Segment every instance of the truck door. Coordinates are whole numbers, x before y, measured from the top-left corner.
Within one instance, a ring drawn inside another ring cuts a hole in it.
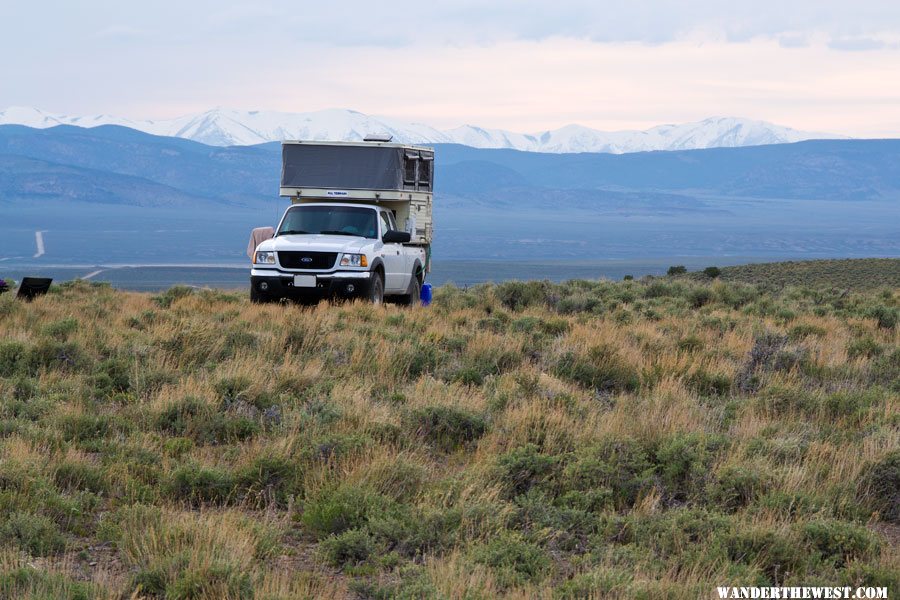
[[[383,244],[383,257],[385,269],[385,290],[389,292],[406,291],[409,282],[405,275],[405,255],[402,244],[395,243]],[[381,237],[388,231],[393,229],[391,216],[386,210],[379,211],[381,226]]]
[[[401,247],[401,255],[404,259],[402,273],[403,273],[402,282],[402,289],[404,290],[408,289],[410,281],[408,276],[412,273],[416,258],[416,254],[412,252],[410,247]],[[392,229],[403,231],[397,224],[395,216],[392,212],[388,212],[388,216]]]

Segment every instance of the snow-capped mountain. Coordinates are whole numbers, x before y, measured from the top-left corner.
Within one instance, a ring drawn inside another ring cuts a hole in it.
[[[439,130],[428,125],[372,116],[350,110],[333,109],[304,113],[288,113],[269,111],[242,111],[218,108],[199,114],[164,120],[134,120],[103,115],[83,117],[49,114],[35,108],[12,107],[0,112],[0,124],[18,124],[41,129],[63,124],[87,127],[112,124],[124,126],[157,135],[180,137],[216,146],[249,145],[287,139],[355,141],[373,133],[391,135],[395,141],[407,143],[456,143],[479,148],[506,148],[527,151],[558,153],[587,152],[620,153],[657,150],[678,150],[788,143],[811,139],[839,138],[844,136],[800,131],[762,121],[729,117],[717,117],[679,125],[662,125],[643,131],[625,131],[605,132],[578,125],[569,125],[558,129],[529,134],[466,125],[450,130]]]

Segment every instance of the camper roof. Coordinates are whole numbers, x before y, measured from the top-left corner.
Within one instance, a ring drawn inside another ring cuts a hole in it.
[[[375,146],[380,147],[400,148],[430,152],[435,152],[433,147],[422,146],[411,144],[406,144],[394,142],[368,141],[314,141],[292,140],[284,140],[281,145],[329,146],[342,146],[371,147]]]

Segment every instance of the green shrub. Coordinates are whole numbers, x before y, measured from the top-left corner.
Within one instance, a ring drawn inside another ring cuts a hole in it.
[[[154,567],[143,568],[139,569],[132,577],[130,587],[133,592],[141,597],[147,596],[153,598],[164,598],[167,584],[168,573],[154,564]]]
[[[367,519],[367,529],[379,544],[409,559],[442,552],[459,540],[460,527],[464,518],[468,518],[471,524],[479,520],[490,520],[498,515],[499,507],[492,505],[485,507],[478,505],[461,508],[411,508],[407,505],[383,504],[379,509],[371,512]],[[478,528],[474,530],[470,529],[470,535],[476,535]]]
[[[559,336],[569,331],[570,325],[565,318],[543,319],[537,317],[527,316],[514,320],[511,324],[511,331],[531,333],[537,332],[551,336]]]
[[[554,501],[541,491],[535,489],[516,497],[515,503],[519,509],[516,515],[516,529],[531,531],[541,531],[542,544],[567,552],[573,552],[587,547],[590,536],[596,533],[597,517],[591,510],[599,507],[591,505],[574,506],[568,502],[568,497]],[[603,504],[608,506],[609,495],[603,499]]]
[[[721,269],[715,266],[711,266],[703,269],[703,274],[707,277],[713,279],[717,278],[721,276]]]
[[[868,389],[863,391],[846,391],[830,394],[823,399],[821,406],[826,417],[831,420],[849,418],[857,422],[874,406],[881,405],[882,395],[878,389]]]
[[[172,287],[163,293],[152,297],[152,300],[159,306],[163,308],[169,308],[175,301],[195,294],[196,290],[188,286],[181,285],[177,285]]]
[[[253,582],[250,573],[243,572],[235,566],[217,563],[195,569],[182,569],[167,587],[165,596],[166,600],[191,600],[203,598],[254,598]]]
[[[130,423],[116,416],[100,414],[78,414],[76,415],[65,415],[59,419],[60,429],[65,440],[81,442],[90,441],[106,438],[116,433],[128,432],[131,427]]]
[[[892,590],[900,589],[900,570],[888,565],[874,565],[858,562],[850,564],[847,568],[840,571],[841,579],[841,584],[853,587],[882,587]]]
[[[798,340],[809,336],[820,337],[825,336],[827,332],[825,328],[812,324],[802,323],[794,326],[789,330],[788,335],[791,340]]]
[[[528,445],[516,448],[498,458],[497,465],[498,476],[506,491],[507,497],[512,498],[525,493],[554,476],[559,465],[559,457],[543,455],[535,444]]]
[[[76,581],[65,575],[29,566],[0,571],[0,598],[17,598],[41,600],[92,600],[103,597],[101,590],[95,585],[91,583]]]
[[[657,465],[656,471],[661,485],[664,497],[669,502],[684,502],[693,498],[703,490],[711,466],[716,456],[717,451],[725,446],[725,438],[708,436],[698,433],[678,433],[661,441],[655,451],[654,461]]]
[[[411,380],[417,379],[423,375],[434,372],[440,362],[439,351],[432,345],[415,343],[411,346],[398,348],[391,356],[391,372],[400,377]]]
[[[643,289],[643,297],[650,299],[680,297],[684,294],[685,288],[683,284],[676,282],[666,282],[657,280],[652,282]]]
[[[421,463],[403,458],[399,458],[391,462],[375,465],[368,470],[365,481],[376,491],[398,502],[409,501],[415,498],[426,482],[429,476],[428,469]]]
[[[487,424],[483,417],[473,413],[445,405],[437,405],[417,409],[411,413],[411,423],[417,434],[423,437],[440,449],[447,451],[451,451],[480,438],[487,431]]]
[[[230,328],[225,332],[222,351],[222,356],[232,357],[242,351],[258,349],[259,340],[258,335],[247,329],[250,328],[246,323],[241,326]]]
[[[65,540],[56,523],[44,516],[30,514],[22,512],[17,512],[8,516],[0,527],[0,538],[15,544],[25,551],[35,556],[47,556],[60,553],[65,549]]]
[[[40,341],[34,346],[30,350],[24,358],[24,365],[30,375],[35,375],[42,369],[50,369],[68,372],[80,371],[88,366],[88,360],[80,346],[73,342],[60,342],[45,339]]]
[[[783,415],[793,412],[802,412],[809,413],[813,411],[817,405],[815,397],[809,392],[804,389],[780,385],[767,388],[760,393],[758,402],[767,410],[779,415]]]
[[[600,539],[623,544],[632,544],[650,551],[654,557],[666,560],[686,553],[698,546],[711,546],[713,541],[724,534],[731,526],[730,520],[722,514],[699,508],[680,507],[652,515],[643,515],[631,514],[624,517],[617,515],[604,515],[599,519]]]
[[[375,544],[367,532],[362,530],[352,529],[324,539],[320,542],[320,551],[325,561],[333,566],[340,567],[359,564],[368,560],[375,553]]]
[[[505,533],[483,545],[476,548],[473,552],[473,558],[475,562],[490,567],[495,573],[501,586],[508,587],[530,583],[537,583],[543,580],[551,573],[551,561],[541,548],[524,540],[515,534]]]
[[[634,574],[627,570],[616,567],[612,567],[577,575],[559,585],[554,594],[554,598],[561,600],[581,600],[587,598],[622,597],[626,597],[634,578]]]
[[[795,571],[803,565],[806,559],[806,552],[799,547],[796,541],[790,537],[775,531],[755,527],[738,531],[727,536],[725,542],[729,559],[737,563],[741,563],[759,567],[766,576],[768,584],[778,584],[786,575]]]
[[[384,584],[383,580],[376,582],[364,579],[356,579],[350,582],[348,588],[359,598],[369,600],[421,600],[442,598],[441,594],[430,580],[426,571],[420,567],[403,567],[395,571],[396,576],[400,578],[397,582],[392,581]],[[390,554],[380,561],[384,566],[384,561],[389,560]],[[481,596],[471,596],[473,600]],[[472,590],[467,590],[467,594],[471,594]]]
[[[255,506],[263,507],[271,501],[280,506],[286,506],[291,495],[296,495],[300,490],[300,470],[298,465],[282,457],[270,456],[260,456],[236,474],[235,481],[236,489],[245,501]]]
[[[604,306],[603,302],[599,299],[584,293],[579,293],[561,299],[555,306],[556,310],[562,314],[589,313],[598,313],[603,312]]]
[[[677,265],[675,266],[670,266],[667,271],[667,275],[672,276],[679,275],[687,273],[687,268],[682,265]]]
[[[867,316],[876,320],[877,323],[880,328],[889,329],[893,329],[897,327],[898,320],[900,320],[900,312],[897,308],[880,305],[873,308],[868,311]]]
[[[711,373],[703,369],[698,369],[688,377],[685,382],[687,386],[701,396],[724,396],[730,393],[733,384],[732,380],[729,376],[718,373]]]
[[[802,437],[771,437],[761,436],[751,439],[747,446],[746,451],[748,457],[759,457],[768,458],[775,463],[786,465],[802,461],[808,449],[808,444]]]
[[[786,517],[794,519],[813,515],[822,511],[826,502],[813,493],[799,492],[790,493],[774,489],[757,498],[756,505],[765,511],[774,511]]]
[[[871,368],[871,376],[874,381],[881,383],[896,392],[900,392],[900,348],[895,348],[892,352],[879,357],[873,364]]]
[[[479,386],[483,385],[486,373],[484,368],[479,365],[464,365],[453,373],[450,380],[464,385]]]
[[[156,428],[161,431],[169,434],[182,436],[186,434],[190,425],[192,420],[196,417],[207,414],[211,411],[208,406],[195,398],[188,397],[171,405],[160,413],[156,418]]]
[[[506,308],[517,311],[529,306],[534,306],[546,303],[553,285],[546,281],[509,281],[496,286],[495,291],[495,295]]]
[[[724,285],[716,286],[715,290],[718,297],[719,301],[735,310],[745,306],[760,296],[759,290],[754,286],[735,283],[730,283]]]
[[[258,421],[245,416],[224,414],[196,398],[189,397],[174,403],[157,415],[155,425],[158,430],[174,436],[188,437],[200,444],[224,443],[245,440],[257,434],[262,429]]]
[[[493,350],[487,352],[470,352],[463,357],[460,368],[451,372],[450,376],[444,378],[468,385],[481,386],[487,377],[500,374],[511,369],[520,363],[522,359],[521,353]]]
[[[707,487],[707,498],[710,506],[719,508],[725,511],[733,511],[746,506],[768,490],[771,485],[770,477],[756,468],[733,465],[722,468],[715,474],[715,478]]]
[[[239,402],[244,402],[260,410],[264,410],[272,406],[274,402],[270,395],[262,390],[254,389],[252,383],[249,379],[242,377],[232,377],[219,380],[215,385],[215,390],[222,403],[222,407],[227,408],[234,405]]]
[[[43,328],[43,334],[61,342],[67,340],[71,334],[78,330],[78,322],[73,316],[52,322]]]
[[[91,380],[92,389],[104,396],[107,396],[113,393],[120,393],[129,391],[130,387],[130,376],[131,366],[126,360],[113,358],[102,361],[95,368]]]
[[[163,443],[163,449],[166,454],[175,458],[178,458],[191,451],[195,446],[193,440],[183,437],[167,437]]]
[[[165,492],[175,499],[186,502],[194,506],[201,506],[205,504],[225,504],[233,497],[235,489],[235,481],[232,474],[224,470],[203,467],[195,464],[189,464],[177,468],[171,473],[165,486]]]
[[[308,530],[320,538],[330,535],[339,534],[352,529],[359,529],[365,526],[369,518],[383,513],[388,504],[386,498],[366,488],[344,485],[333,488],[326,488],[313,497],[304,505],[301,520]]]
[[[65,462],[57,466],[54,475],[54,482],[59,489],[65,492],[72,493],[84,490],[97,494],[108,492],[108,485],[100,469],[91,465],[78,462]]]
[[[895,523],[900,523],[900,450],[894,450],[873,463],[867,464],[863,469],[859,485],[859,494],[871,511],[878,513],[881,519]]]
[[[871,358],[879,356],[883,351],[882,346],[869,335],[860,339],[855,340],[850,343],[847,348],[848,358],[852,359],[861,358]]]
[[[853,560],[865,560],[872,557],[878,550],[878,542],[874,534],[864,527],[841,521],[833,520],[812,521],[802,526],[801,533],[803,540],[810,548],[821,556],[822,560],[842,566]]]
[[[690,290],[687,295],[687,299],[691,307],[695,309],[698,309],[710,303],[714,300],[714,295],[712,291],[705,287],[699,287]]]
[[[577,451],[573,460],[563,468],[562,478],[564,489],[587,491],[606,488],[611,491],[613,501],[617,508],[630,508],[641,495],[653,487],[655,469],[645,448],[635,441],[627,439],[604,440],[599,445],[586,448]]]
[[[640,377],[637,371],[625,364],[621,359],[615,349],[607,345],[593,347],[586,358],[570,352],[563,355],[555,365],[554,372],[558,376],[588,388],[601,392],[617,392],[636,391],[640,384]]]
[[[28,354],[25,344],[11,340],[0,341],[0,377],[9,377],[15,374],[18,370],[20,365],[23,365]]]
[[[679,340],[677,346],[680,350],[688,352],[695,352],[703,348],[703,341],[698,336],[690,335]]]

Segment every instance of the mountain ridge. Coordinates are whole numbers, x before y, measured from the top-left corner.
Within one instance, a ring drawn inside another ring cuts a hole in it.
[[[538,203],[553,190],[589,190],[594,197],[611,197],[621,191],[638,192],[663,201],[662,195],[674,193],[691,197],[756,197],[831,200],[897,199],[900,195],[900,140],[815,140],[796,143],[740,148],[719,148],[662,152],[557,154],[501,149],[479,149],[457,144],[435,144],[441,174],[435,179],[438,193],[490,202],[514,193]],[[275,142],[254,146],[216,147],[181,138],[152,135],[120,126],[101,126],[89,129],[65,125],[40,130],[18,125],[0,125],[0,153],[62,165],[143,178],[199,197],[249,203],[276,196],[280,158],[279,146]],[[0,180],[0,196],[15,197],[20,190]],[[41,181],[40,173],[32,173],[32,186]]]
[[[714,117],[691,123],[659,125],[646,130],[602,131],[573,123],[553,130],[526,133],[469,125],[443,130],[425,124],[369,115],[349,109],[331,109],[302,113],[291,113],[272,111],[242,111],[218,107],[201,113],[165,120],[135,120],[107,115],[77,116],[54,114],[30,107],[10,107],[0,112],[0,125],[11,124],[39,128],[67,125],[89,128],[105,125],[118,125],[156,135],[184,138],[215,146],[245,146],[290,139],[358,141],[370,133],[389,134],[397,141],[407,143],[458,144],[476,148],[492,148],[551,153],[607,153],[616,154],[660,150],[682,150],[792,143],[812,139],[847,139],[834,134],[806,132],[762,121],[733,117]]]

